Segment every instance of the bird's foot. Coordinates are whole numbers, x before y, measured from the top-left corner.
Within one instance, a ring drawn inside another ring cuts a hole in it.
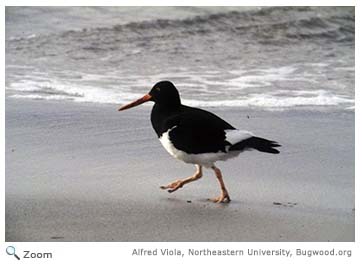
[[[222,193],[221,195],[215,198],[211,199],[208,199],[216,203],[229,203],[231,200],[228,194],[229,193]]]
[[[177,180],[165,186],[160,186],[160,188],[164,190],[167,189],[168,189],[168,192],[171,193],[179,189],[180,188],[182,188],[184,183],[182,180]]]

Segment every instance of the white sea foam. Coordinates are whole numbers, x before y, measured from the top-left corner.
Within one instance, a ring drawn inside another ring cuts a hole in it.
[[[121,89],[104,89],[92,86],[68,84],[69,83],[61,83],[57,81],[39,82],[31,80],[25,80],[27,81],[15,82],[5,88],[11,93],[9,97],[51,100],[72,100],[76,102],[85,102],[108,103],[125,103],[128,101],[135,99],[135,93],[130,93],[126,91],[122,91]]]
[[[48,96],[35,94],[28,95],[14,94],[16,95],[11,95],[8,97],[15,98],[33,99],[40,100],[72,100],[72,97],[61,95],[46,95]]]
[[[278,109],[283,109],[295,107],[336,106],[348,109],[354,110],[354,98],[322,89],[273,89],[272,82],[288,80],[293,82],[299,80],[312,81],[292,74],[297,70],[293,67],[280,67],[282,68],[252,70],[247,72],[243,70],[233,72],[233,78],[226,78],[227,82],[213,81],[211,76],[189,72],[174,73],[175,77],[182,78],[176,83],[180,90],[183,104],[199,107],[215,107],[219,106],[236,107],[247,107],[267,109],[271,110]],[[111,103],[124,104],[134,100],[145,94],[154,82],[162,79],[166,76],[172,76],[173,73],[148,76],[143,78],[129,75],[122,79],[114,72],[109,75],[77,73],[81,77],[76,80],[50,79],[43,75],[31,77],[10,84],[6,87],[9,97],[51,100],[71,100],[77,102]],[[249,88],[248,92],[244,92],[244,88]]]
[[[218,107],[222,106],[231,107],[255,107],[272,110],[275,109],[282,109],[301,106],[332,106],[345,105],[347,109],[354,110],[354,100],[341,96],[333,94],[323,90],[317,91],[291,91],[290,95],[284,96],[269,94],[252,94],[240,98],[229,100],[219,100],[215,101],[211,100],[206,101],[186,98],[182,100],[183,104],[198,107]],[[10,97],[19,98],[39,99],[50,100],[72,100],[76,102],[114,103],[119,104],[124,104],[134,100],[142,96],[142,94],[138,94],[119,91],[107,91],[91,87],[83,87],[80,89],[67,89],[67,93],[59,94],[53,94],[37,92],[30,94],[16,94],[10,95]],[[30,91],[29,87],[26,91]]]
[[[9,37],[9,40],[12,41],[17,41],[27,39],[32,39],[38,36],[35,34],[28,34],[30,35],[19,37],[13,36]]]
[[[272,86],[275,82],[294,81],[301,81],[310,83],[315,81],[308,75],[303,76],[294,74],[298,69],[294,66],[283,66],[283,67],[260,69],[252,70],[248,71],[244,70],[238,70],[230,71],[230,73],[237,76],[226,81],[226,84],[233,89],[238,90],[248,88],[252,88],[267,87]]]
[[[354,100],[345,97],[332,94],[325,91],[317,91],[316,93],[310,92],[305,91],[307,96],[303,96],[304,92],[299,92],[300,96],[280,96],[268,94],[251,94],[243,98],[239,99],[231,100],[209,101],[205,101],[203,102],[196,100],[191,99],[187,100],[183,100],[183,103],[188,105],[197,106],[213,107],[218,106],[245,107],[254,107],[270,109],[281,109],[302,106],[328,106],[349,105],[354,104]]]

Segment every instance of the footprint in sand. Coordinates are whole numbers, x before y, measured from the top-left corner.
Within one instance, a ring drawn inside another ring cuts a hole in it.
[[[64,239],[64,237],[62,236],[52,236],[51,239],[59,240],[60,239]]]
[[[281,206],[286,207],[293,207],[297,205],[297,203],[288,202],[286,203],[277,202],[273,202],[273,205]]]

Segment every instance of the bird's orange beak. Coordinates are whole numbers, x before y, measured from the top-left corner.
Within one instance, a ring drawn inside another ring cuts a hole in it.
[[[143,97],[132,102],[119,108],[118,111],[122,111],[139,105],[151,100],[152,96],[148,94],[144,95]]]

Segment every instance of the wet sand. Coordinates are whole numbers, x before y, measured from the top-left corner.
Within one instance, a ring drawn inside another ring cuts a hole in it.
[[[160,185],[191,175],[195,170],[194,166],[175,160],[162,147],[152,129],[149,119],[151,104],[120,113],[116,105],[84,104],[67,102],[6,99],[6,241],[354,241],[355,206],[354,195],[354,112],[285,111],[281,112],[256,111],[234,108],[209,108],[238,128],[249,130],[260,136],[275,140],[282,144],[281,153],[276,155],[253,152],[247,152],[232,160],[218,164],[222,171],[232,200],[231,204],[215,204],[207,200],[219,194],[218,183],[211,170],[204,170],[204,177],[172,194],[159,189]]]

